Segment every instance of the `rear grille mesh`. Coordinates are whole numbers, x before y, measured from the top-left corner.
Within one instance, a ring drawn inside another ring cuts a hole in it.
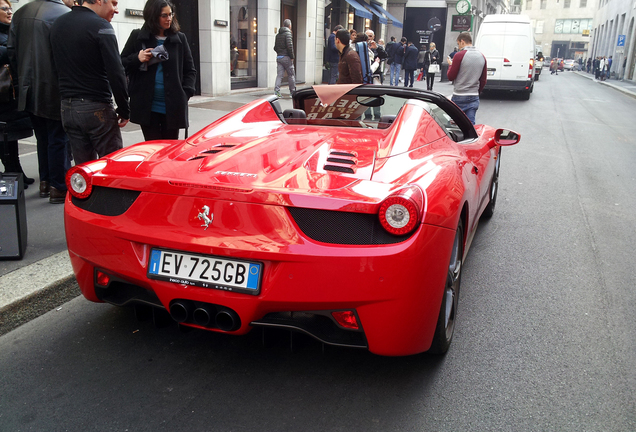
[[[290,214],[303,233],[311,239],[325,243],[349,245],[369,245],[392,244],[404,241],[410,237],[412,233],[400,236],[392,235],[383,229],[376,214],[368,214],[327,210],[287,207]]]
[[[130,208],[141,192],[137,191],[122,189],[97,186],[93,186],[93,190],[90,196],[86,199],[81,199],[71,196],[72,203],[79,208],[94,213],[106,216],[117,216],[121,215]]]

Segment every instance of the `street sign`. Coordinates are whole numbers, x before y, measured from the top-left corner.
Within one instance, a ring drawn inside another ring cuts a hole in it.
[[[618,41],[617,46],[623,46],[624,48],[625,44],[626,36],[624,35],[619,35],[618,37]]]

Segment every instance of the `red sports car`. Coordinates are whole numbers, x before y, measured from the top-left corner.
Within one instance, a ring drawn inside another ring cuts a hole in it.
[[[491,217],[496,203],[501,146],[518,143],[519,134],[483,125],[473,126],[460,109],[445,97],[435,93],[395,87],[351,86],[316,86],[295,92],[292,109],[282,111],[276,97],[257,100],[223,117],[186,140],[141,143],[71,169],[67,175],[68,193],[65,208],[65,223],[69,255],[83,295],[91,301],[122,305],[147,305],[168,310],[174,320],[186,326],[240,335],[256,327],[278,327],[304,332],[328,344],[365,348],[376,354],[395,356],[424,352],[445,353],[453,336],[463,262],[481,216]]]

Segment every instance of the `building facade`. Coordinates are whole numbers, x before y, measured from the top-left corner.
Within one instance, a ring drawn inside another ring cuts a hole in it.
[[[536,43],[544,55],[557,58],[586,60],[588,56],[588,51],[594,15],[598,5],[598,0],[523,0],[521,7],[521,13],[528,15],[532,21]]]
[[[613,77],[629,80],[635,80],[636,58],[635,46],[636,34],[635,22],[636,10],[632,0],[600,0],[599,10],[595,13],[591,37],[590,56],[612,56],[613,61],[611,71]]]

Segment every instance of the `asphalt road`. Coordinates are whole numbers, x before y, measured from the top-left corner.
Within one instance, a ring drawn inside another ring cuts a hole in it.
[[[503,150],[498,206],[492,220],[480,225],[464,268],[455,338],[447,355],[440,358],[424,354],[403,358],[383,358],[358,350],[325,347],[308,339],[281,333],[254,333],[240,338],[199,331],[181,333],[175,325],[157,329],[150,321],[137,321],[131,311],[89,302],[80,297],[0,337],[0,431],[272,431],[276,430],[359,431],[415,430],[420,431],[636,431],[636,347],[634,246],[636,239],[636,175],[632,167],[636,158],[636,139],[632,131],[636,100],[572,73],[556,76],[542,75],[529,102],[501,94],[482,99],[476,121],[516,130],[523,136],[520,144]]]

